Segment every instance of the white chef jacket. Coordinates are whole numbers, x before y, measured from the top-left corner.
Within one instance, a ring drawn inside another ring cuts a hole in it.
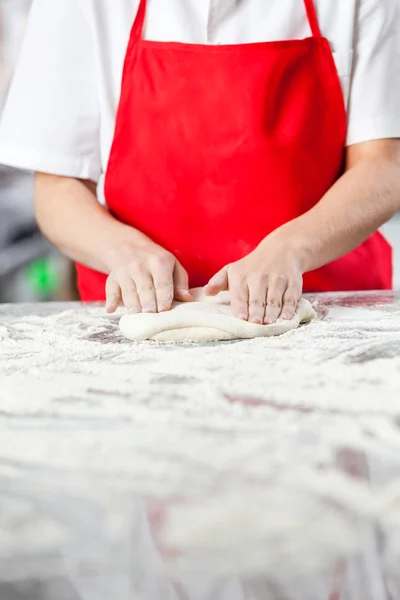
[[[98,181],[104,178],[114,132],[116,114],[121,88],[122,69],[131,27],[137,11],[139,0],[34,0],[24,44],[0,125],[0,163],[24,169]],[[331,43],[348,110],[348,145],[380,138],[400,138],[400,0],[314,0],[323,34]],[[208,44],[236,44],[307,37],[311,35],[303,0],[148,0],[145,39]]]

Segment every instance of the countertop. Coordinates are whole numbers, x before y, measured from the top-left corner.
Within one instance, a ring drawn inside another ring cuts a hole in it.
[[[137,600],[398,600],[400,596],[400,305],[400,293],[378,292],[310,296],[320,320],[277,338],[207,344],[133,344],[119,335],[118,316],[107,317],[102,306],[72,304],[0,305],[0,600]]]

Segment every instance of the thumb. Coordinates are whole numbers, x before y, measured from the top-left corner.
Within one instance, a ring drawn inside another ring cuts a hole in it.
[[[186,271],[178,261],[176,261],[174,272],[174,296],[176,300],[183,301],[191,301],[192,297],[189,290],[189,284],[188,275]]]
[[[229,289],[228,270],[229,268],[225,267],[213,277],[205,287],[205,293],[210,296],[214,296],[221,292]]]

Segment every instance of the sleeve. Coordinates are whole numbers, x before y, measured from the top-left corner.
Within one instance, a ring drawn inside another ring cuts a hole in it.
[[[400,138],[400,0],[359,0],[354,48],[355,52],[349,103],[348,128],[348,145],[385,138]]]
[[[99,138],[100,113],[96,77],[97,71],[90,27],[83,14],[79,0],[34,0],[19,60],[0,123],[0,163],[22,169],[97,181],[101,173]]]

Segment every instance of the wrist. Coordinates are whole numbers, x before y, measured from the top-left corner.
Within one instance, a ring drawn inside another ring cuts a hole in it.
[[[315,261],[315,250],[312,243],[311,237],[305,229],[296,219],[284,225],[273,232],[264,241],[268,240],[268,244],[272,243],[282,254],[289,254],[297,264],[299,271],[303,274],[314,269],[313,264]]]
[[[143,234],[133,228],[124,225],[122,229],[117,232],[117,235],[112,235],[104,242],[102,253],[102,261],[104,265],[106,273],[109,273],[122,264],[128,262],[135,254],[139,250],[153,243]]]

